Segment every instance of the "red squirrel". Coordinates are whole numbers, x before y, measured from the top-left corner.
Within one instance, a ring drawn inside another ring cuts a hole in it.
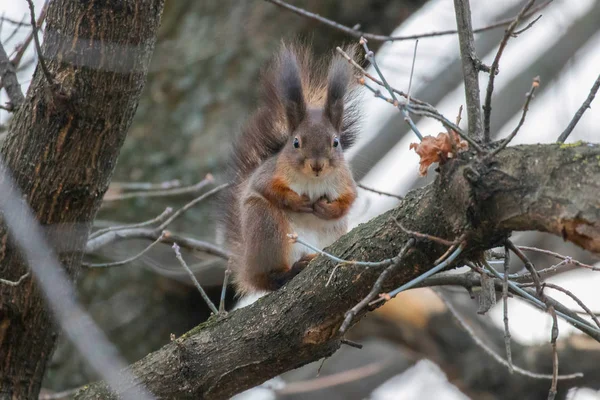
[[[353,101],[356,85],[350,65],[339,56],[332,58],[329,67],[312,59],[306,47],[283,45],[262,78],[262,105],[249,120],[234,143],[231,164],[232,182],[223,199],[225,210],[225,241],[232,255],[229,262],[239,294],[278,289],[306,267],[316,254],[301,244],[290,241],[288,234],[297,233],[299,237],[320,249],[330,245],[347,231],[347,214],[357,195],[356,185],[343,152],[353,144],[357,132],[358,112]]]

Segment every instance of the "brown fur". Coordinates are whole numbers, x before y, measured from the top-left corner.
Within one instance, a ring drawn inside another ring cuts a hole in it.
[[[357,112],[352,102],[355,87],[350,68],[346,61],[338,57],[333,59],[327,69],[325,63],[312,60],[306,48],[282,45],[281,49],[262,77],[262,105],[250,119],[234,145],[230,170],[233,183],[222,198],[225,208],[225,240],[232,254],[230,261],[238,290],[243,293],[259,290],[275,290],[301,271],[313,257],[313,253],[298,248],[286,235],[298,229],[327,243],[344,233],[347,225],[345,217],[356,196],[355,184],[342,152],[353,144],[356,132]]]

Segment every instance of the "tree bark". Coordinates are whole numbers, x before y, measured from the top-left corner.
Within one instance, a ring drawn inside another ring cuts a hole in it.
[[[356,228],[332,245],[327,251],[345,259],[374,261],[393,257],[410,237],[390,219],[396,219],[407,228],[452,240],[466,232],[468,245],[461,259],[477,259],[484,250],[502,243],[512,230],[538,230],[560,235],[590,251],[600,254],[600,210],[596,202],[600,177],[600,146],[588,144],[570,145],[532,145],[509,148],[501,152],[492,163],[481,163],[473,154],[465,153],[441,167],[435,183],[410,192],[398,207]],[[327,286],[336,263],[320,255],[309,267],[283,288],[247,307],[220,318],[213,318],[131,366],[131,371],[160,399],[217,399],[226,398],[284,372],[332,354],[340,345],[339,328],[347,311],[367,295],[382,270],[351,265],[338,268]],[[446,249],[442,245],[420,240],[415,250],[402,260],[398,273],[390,278],[383,287],[385,291],[395,288],[430,269]],[[75,399],[118,398],[102,382],[85,387],[75,395]]]
[[[26,99],[14,117],[8,136],[2,147],[2,159],[46,233],[66,271],[72,279],[76,277],[89,230],[111,178],[118,154],[130,125],[144,84],[162,12],[163,0],[78,1],[74,0],[54,0],[49,4],[43,54],[56,87],[52,88],[38,64]],[[0,285],[0,399],[36,399],[48,358],[52,352],[58,331],[45,304],[38,283],[29,278],[17,286]],[[9,237],[6,225],[0,226],[0,273],[3,278],[15,281],[29,269]]]

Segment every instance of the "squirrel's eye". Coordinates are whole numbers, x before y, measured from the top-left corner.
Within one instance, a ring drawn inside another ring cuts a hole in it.
[[[298,148],[300,147],[300,143],[298,138],[294,138],[293,144],[294,148]]]
[[[333,147],[338,147],[339,143],[339,139],[336,137],[334,137],[333,142]]]

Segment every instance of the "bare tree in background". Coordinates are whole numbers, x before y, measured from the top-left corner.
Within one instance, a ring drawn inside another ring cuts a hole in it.
[[[489,127],[493,81],[502,52],[490,67],[482,64],[474,53],[469,1],[454,0],[465,84],[469,133],[427,104],[389,86],[378,70],[370,40],[402,40],[359,31],[278,1],[272,3],[360,38],[366,57],[379,73],[372,77],[354,62],[364,87],[399,109],[413,129],[411,114],[438,119],[447,130],[436,138],[426,137],[417,148],[426,167],[432,162],[440,163],[434,183],[409,193],[396,208],[351,231],[310,264],[309,268],[283,288],[249,307],[229,314],[220,314],[131,366],[127,372],[140,380],[129,387],[114,388],[102,382],[83,387],[74,398],[117,398],[142,384],[157,398],[226,398],[281,373],[333,354],[346,341],[344,334],[363,314],[410,287],[451,285],[469,288],[481,286],[483,291],[521,297],[557,318],[564,318],[590,338],[600,342],[600,325],[593,315],[586,320],[545,293],[548,286],[523,251],[509,240],[512,231],[538,230],[557,235],[593,253],[600,254],[600,213],[597,201],[600,149],[597,144],[562,144],[581,115],[561,133],[557,131],[558,144],[506,147],[524,122],[531,101],[540,82],[534,78],[526,94],[520,122],[511,135],[497,143],[490,142]],[[6,53],[0,52],[2,83],[11,98],[10,110],[15,112],[1,155],[41,225],[48,228],[48,237],[70,277],[75,277],[83,254],[117,241],[138,238],[151,239],[151,246],[164,242],[226,258],[228,254],[214,245],[165,231],[172,221],[219,189],[210,190],[177,211],[169,210],[147,223],[110,229],[88,235],[137,104],[156,33],[162,6],[161,1],[90,2],[88,6],[69,0],[51,2],[40,61],[27,97],[22,96]],[[38,287],[4,228],[2,257],[0,362],[3,366],[1,398],[35,398],[56,333]],[[550,372],[541,375],[551,398],[565,388],[584,384],[595,377],[593,367],[574,362],[559,372],[558,366],[569,344],[559,340],[557,328],[551,331],[553,354],[543,367]],[[521,259],[529,272],[515,277],[489,266],[487,250],[500,246]],[[507,29],[500,47],[504,48],[533,11],[533,1],[528,1],[517,16],[502,24]],[[516,363],[527,361],[517,356],[512,361],[507,340],[507,361],[500,357],[498,362],[509,371],[524,371]],[[491,73],[490,80],[481,113],[478,74]],[[461,275],[433,274],[461,264],[471,265],[472,271]],[[591,267],[565,257],[554,269],[570,265]],[[202,190],[211,178],[191,189],[167,188],[170,192]],[[598,81],[580,111],[584,113],[598,89]],[[469,326],[458,316],[460,324],[469,332]]]

